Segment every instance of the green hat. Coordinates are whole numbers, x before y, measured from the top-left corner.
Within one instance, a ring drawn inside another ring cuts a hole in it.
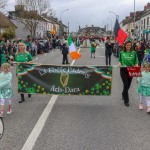
[[[129,36],[126,40],[126,42],[129,41],[133,42],[133,39],[130,37]]]

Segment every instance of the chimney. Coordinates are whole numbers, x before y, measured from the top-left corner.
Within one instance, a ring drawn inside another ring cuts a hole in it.
[[[136,11],[135,15],[137,16],[141,13],[143,12],[141,11]]]
[[[56,19],[55,17],[54,20],[58,21],[57,17]]]
[[[146,4],[144,7],[144,10],[148,9],[147,8]]]
[[[134,12],[131,12],[130,15],[130,17],[134,17]]]
[[[15,5],[15,11],[24,11],[24,5]]]
[[[147,6],[147,8],[150,9],[150,3],[148,1]]]
[[[106,31],[106,24],[104,27],[105,33]]]
[[[92,27],[94,27],[93,24]]]
[[[79,24],[79,26],[79,31],[81,28]]]
[[[86,24],[86,29],[88,27]]]

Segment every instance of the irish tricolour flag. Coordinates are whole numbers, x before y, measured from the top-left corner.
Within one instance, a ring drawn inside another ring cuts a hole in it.
[[[81,56],[77,51],[72,40],[71,36],[69,36],[68,39],[68,43],[70,55],[73,60],[75,59],[75,60],[81,57]]]

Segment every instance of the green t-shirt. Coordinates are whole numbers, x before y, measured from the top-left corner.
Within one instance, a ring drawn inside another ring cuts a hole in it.
[[[21,62],[19,63],[23,62],[21,63],[25,62],[28,62],[33,60],[33,58],[30,53],[26,52],[27,53],[22,53],[15,55],[15,61],[17,62]],[[17,64],[16,70],[16,74],[18,74],[18,66]]]
[[[136,52],[132,50],[133,51],[128,52],[124,51],[121,51],[119,55],[119,62],[120,62],[122,66],[135,66],[135,64],[138,64],[138,58]]]
[[[91,52],[95,52],[96,48],[95,46],[94,48],[94,43],[96,42],[92,42],[91,45],[90,50]]]
[[[26,52],[27,53],[21,53],[16,55],[15,57],[15,61],[18,62],[28,62],[33,60],[33,58],[30,53]]]

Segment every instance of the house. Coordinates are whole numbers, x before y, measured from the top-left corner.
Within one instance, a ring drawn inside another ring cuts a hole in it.
[[[0,26],[0,33],[3,33],[5,29],[6,28],[10,27],[14,27],[16,29],[17,28],[15,24],[8,18],[6,17],[8,16],[3,15],[5,14],[0,13],[0,19],[1,17]]]
[[[83,36],[100,36],[104,35],[104,34],[106,30],[105,28],[95,27],[93,25],[90,27],[86,26],[85,28],[80,28],[80,27],[79,25],[78,35]]]
[[[15,11],[9,11],[9,18],[17,27],[16,33],[16,37],[19,38],[26,39],[29,34],[32,38],[36,38],[38,37],[42,38],[46,31],[47,27],[47,23],[48,21],[42,17],[43,16],[38,15],[37,11],[27,11],[23,5],[16,5],[15,7]]]
[[[121,26],[128,35],[130,37],[138,40],[142,40],[145,39],[146,41],[150,40],[150,3],[146,3],[148,4],[144,6],[144,10],[142,11],[136,11],[134,16],[134,12],[131,12],[129,17],[128,15],[121,23]]]
[[[148,4],[144,7],[144,10],[141,16],[139,28],[140,36],[141,39],[145,39],[146,41],[150,40],[150,3],[146,3]]]

